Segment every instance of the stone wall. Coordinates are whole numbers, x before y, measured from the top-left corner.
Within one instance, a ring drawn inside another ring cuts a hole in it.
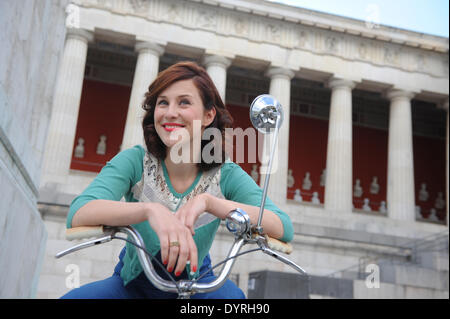
[[[0,278],[0,298],[25,298],[34,296],[36,292],[42,258],[44,253],[47,233],[39,212],[36,206],[42,161],[53,98],[53,92],[58,65],[64,44],[65,30],[65,7],[68,1],[6,0],[0,2],[0,40],[2,47],[0,54],[0,189],[2,196],[0,207],[0,267],[5,275]]]

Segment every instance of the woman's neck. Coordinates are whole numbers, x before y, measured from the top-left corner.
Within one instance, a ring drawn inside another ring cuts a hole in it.
[[[196,163],[192,162],[184,163],[185,162],[175,163],[171,160],[170,156],[166,156],[164,163],[166,167],[168,173],[171,180],[194,180],[199,172],[199,169]]]

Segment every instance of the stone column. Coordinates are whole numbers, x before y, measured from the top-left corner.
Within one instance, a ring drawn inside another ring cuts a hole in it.
[[[290,109],[290,96],[291,80],[294,76],[293,70],[275,67],[271,67],[265,74],[271,79],[270,84],[269,94],[273,96],[279,101],[283,108],[284,118],[281,128],[278,135],[277,152],[275,153],[268,191],[268,197],[274,202],[279,205],[285,203],[287,196],[287,177],[288,169],[289,147],[289,131]],[[269,156],[269,152],[272,142],[273,133],[264,136],[263,153]],[[265,178],[266,168],[260,172],[260,186],[263,187]]]
[[[159,57],[163,54],[164,50],[163,47],[157,44],[148,42],[139,42],[135,45],[135,49],[138,54],[131,93],[125,128],[121,148],[123,150],[132,147],[137,144],[144,145],[144,142],[142,126],[142,120],[145,112],[142,108],[142,103],[149,86],[157,76],[159,69]]]
[[[412,121],[411,110],[411,100],[415,94],[401,90],[389,90],[386,96],[391,101],[390,108],[389,126],[388,149],[388,171],[387,202],[388,216],[393,219],[411,221],[415,221],[415,200],[414,179]]]
[[[225,103],[226,89],[226,85],[227,69],[231,64],[231,60],[225,57],[217,55],[208,55],[204,58],[203,63],[209,75],[212,79],[221,97],[223,102]]]
[[[65,45],[61,63],[58,73],[54,96],[53,105],[44,160],[42,184],[49,182],[60,183],[64,184],[69,172],[74,143],[84,76],[88,46],[88,42],[93,41],[93,36],[91,32],[85,30],[68,28],[67,31]]]
[[[332,78],[328,84],[332,91],[331,96],[328,137],[326,168],[326,179],[324,205],[325,209],[332,211],[348,212],[352,212],[352,90],[355,86],[355,82],[342,79]]]

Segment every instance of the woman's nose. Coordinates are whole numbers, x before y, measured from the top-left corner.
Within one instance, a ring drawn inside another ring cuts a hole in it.
[[[168,106],[165,116],[169,118],[176,118],[178,115],[178,109],[176,104],[174,103],[170,103]]]

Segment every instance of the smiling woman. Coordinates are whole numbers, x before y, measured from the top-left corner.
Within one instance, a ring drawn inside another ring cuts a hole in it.
[[[112,159],[83,193],[72,202],[67,220],[67,227],[98,225],[119,226],[132,224],[141,235],[148,250],[166,266],[168,272],[181,279],[198,277],[199,273],[210,268],[209,250],[221,221],[225,219],[232,210],[239,208],[245,211],[254,225],[258,220],[262,191],[248,174],[227,158],[223,149],[211,151],[221,153],[219,161],[205,162],[202,156],[200,161],[174,162],[171,150],[177,145],[178,139],[172,139],[175,133],[182,131],[186,133],[181,144],[191,145],[192,154],[197,157],[215,141],[224,147],[225,128],[230,127],[232,120],[221,99],[210,77],[202,67],[192,62],[180,62],[161,72],[146,93],[143,107],[146,111],[143,121],[144,136],[147,149],[139,145],[121,152]],[[153,286],[147,279],[139,262],[135,247],[128,244],[120,255],[120,261],[113,276],[105,280],[87,285],[68,293],[65,298],[92,298],[103,297],[116,298],[118,290],[122,296],[135,296],[153,298],[174,298],[174,294],[166,294]],[[293,227],[290,218],[267,198],[262,223],[265,234],[287,242],[293,238]],[[199,298],[244,298],[241,290],[229,280],[220,289],[212,293],[199,294],[192,296]],[[211,139],[200,139],[207,128],[222,133],[206,135]],[[209,283],[215,278],[212,272],[204,280]],[[201,148],[194,149],[194,143],[202,143]],[[195,130],[201,131],[196,138]]]
[[[187,144],[188,153],[193,155],[196,154],[200,155],[197,147],[197,152],[194,151],[194,145],[200,145],[201,133],[215,118],[216,112],[214,107],[208,110],[204,109],[203,102],[193,81],[190,79],[176,82],[168,88],[164,90],[157,100],[154,112],[154,123],[157,134],[163,142],[168,151],[167,161],[174,162],[173,154],[172,150],[176,144]],[[196,158],[182,155],[186,159],[184,162],[198,163],[201,158]],[[182,134],[176,134],[182,130]],[[181,148],[182,151],[187,148]]]
[[[209,76],[203,68],[192,62],[180,62],[161,72],[157,78],[150,86],[142,107],[147,111],[143,121],[144,136],[146,145],[150,153],[154,154],[158,159],[165,159],[167,152],[167,147],[175,142],[170,140],[168,135],[164,131],[171,132],[176,128],[172,125],[186,127],[192,139],[194,131],[192,126],[185,126],[194,120],[201,120],[202,128],[218,128],[222,133],[222,147],[221,162],[206,163],[202,159],[198,165],[199,170],[208,170],[225,162],[224,137],[225,128],[231,128],[233,121],[231,115],[225,107],[214,84]],[[201,140],[201,151],[208,144],[212,140]],[[179,115],[185,119],[182,123],[172,120]]]

